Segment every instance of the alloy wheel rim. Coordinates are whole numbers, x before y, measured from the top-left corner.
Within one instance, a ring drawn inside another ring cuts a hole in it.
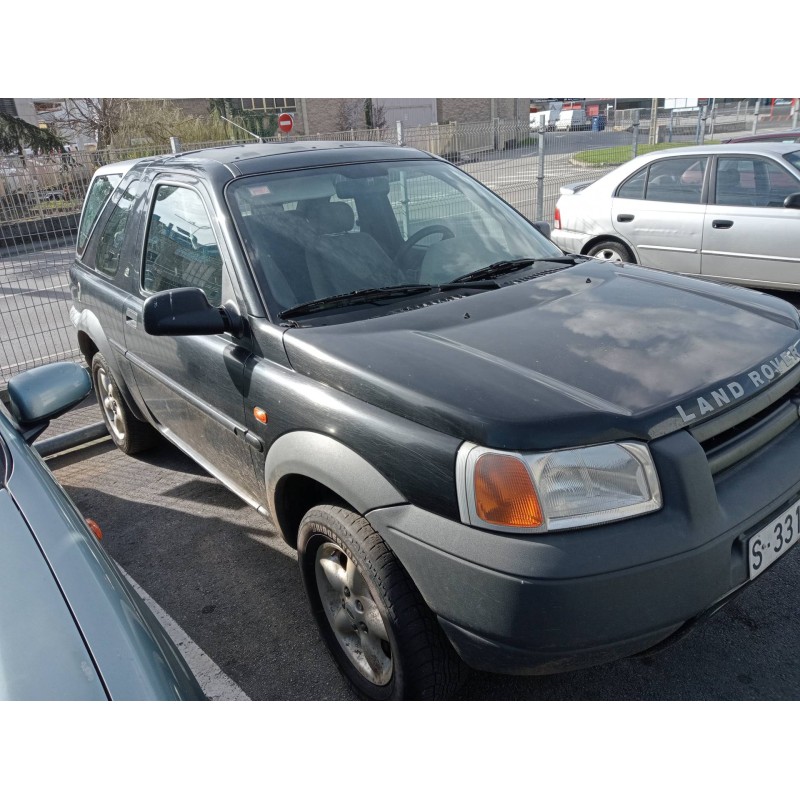
[[[613,249],[607,248],[603,248],[596,253],[595,257],[614,263],[622,263],[623,259],[621,255]]]
[[[353,560],[337,545],[326,541],[317,551],[315,558],[315,572],[317,587],[325,614],[336,639],[352,664],[365,679],[378,686],[384,686],[391,680],[393,672],[393,660],[386,626],[375,601],[363,576]]]
[[[120,403],[116,390],[105,369],[101,368],[97,373],[102,401],[101,403],[104,415],[115,438],[119,441],[124,441],[125,437],[125,431],[121,416]]]

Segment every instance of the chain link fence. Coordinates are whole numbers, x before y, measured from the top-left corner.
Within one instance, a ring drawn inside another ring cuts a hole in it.
[[[287,137],[292,140],[377,141],[417,148],[443,157],[478,179],[530,220],[552,220],[561,185],[592,181],[652,146],[676,146],[714,141],[768,129],[786,129],[797,126],[797,111],[791,108],[757,107],[755,101],[712,108],[660,110],[652,116],[649,109],[615,111],[580,120],[569,130],[556,123],[535,131],[526,123],[497,120],[484,123],[455,123],[405,128],[401,126]],[[69,316],[70,298],[68,276],[83,199],[94,170],[102,164],[171,152],[169,145],[120,150],[19,157],[0,157],[0,388],[16,373],[42,363],[80,358]],[[183,144],[182,151],[244,143],[245,140]],[[265,141],[288,141],[283,135]]]

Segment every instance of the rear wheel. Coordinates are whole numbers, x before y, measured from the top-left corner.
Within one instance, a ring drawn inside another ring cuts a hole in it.
[[[135,417],[122,396],[105,359],[98,351],[92,359],[92,377],[97,400],[107,429],[117,447],[129,455],[151,448],[159,441],[159,434],[153,427]]]
[[[634,257],[628,248],[623,244],[619,242],[611,240],[604,240],[595,244],[587,251],[587,255],[593,257],[612,262],[619,263],[635,263]]]
[[[445,699],[454,693],[468,671],[455,653],[410,578],[382,538],[363,517],[352,511],[336,506],[316,506],[306,514],[300,524],[298,550],[302,580],[321,634],[339,668],[360,696],[370,699]]]

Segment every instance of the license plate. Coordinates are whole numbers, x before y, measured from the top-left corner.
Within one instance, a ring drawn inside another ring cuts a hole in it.
[[[749,572],[749,578],[753,579],[772,563],[786,552],[800,537],[800,500],[786,509],[772,521],[748,540]]]

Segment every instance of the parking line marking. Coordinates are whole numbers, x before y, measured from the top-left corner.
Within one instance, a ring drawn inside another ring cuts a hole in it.
[[[177,647],[209,700],[246,701],[251,700],[237,684],[224,673],[221,669],[151,597],[117,564],[118,568],[154,614],[160,623]]]

